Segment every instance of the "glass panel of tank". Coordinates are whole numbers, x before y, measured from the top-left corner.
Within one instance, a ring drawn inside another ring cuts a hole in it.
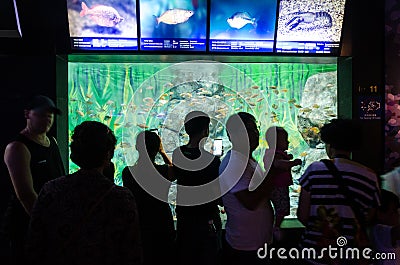
[[[254,155],[262,165],[262,157],[268,145],[265,139],[265,132],[271,125],[283,126],[289,133],[289,152],[296,158],[302,158],[303,165],[292,169],[294,184],[290,187],[291,205],[291,217],[295,217],[299,192],[298,179],[308,164],[325,157],[325,149],[318,136],[320,127],[329,120],[337,116],[337,64],[277,63],[222,63],[211,61],[190,61],[176,64],[152,62],[138,63],[100,63],[68,62],[68,86],[69,100],[68,105],[69,135],[74,127],[85,120],[96,120],[107,124],[114,132],[118,140],[113,161],[116,166],[115,182],[122,186],[121,175],[122,169],[127,165],[133,165],[138,157],[135,149],[136,135],[141,131],[147,129],[157,129],[166,152],[170,154],[177,147],[185,143],[188,138],[183,127],[183,121],[186,114],[193,110],[202,110],[211,116],[210,135],[205,147],[210,150],[213,139],[219,138],[223,139],[223,149],[225,153],[229,150],[230,144],[225,129],[225,120],[232,114],[239,111],[251,112],[257,119],[260,129],[260,144]],[[175,190],[173,185],[170,192],[170,200],[173,206]],[[70,161],[69,168],[71,172],[76,170],[77,166]]]

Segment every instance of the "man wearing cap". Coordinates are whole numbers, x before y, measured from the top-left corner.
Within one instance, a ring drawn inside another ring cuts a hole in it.
[[[6,228],[10,238],[11,256],[12,264],[22,264],[23,260],[23,249],[25,241],[25,237],[29,223],[29,218],[33,205],[42,186],[49,180],[65,175],[65,172],[58,146],[54,138],[46,135],[53,125],[55,114],[62,114],[49,97],[38,95],[31,98],[25,108],[24,113],[26,120],[26,126],[17,136],[14,141],[10,142],[5,149],[4,158],[14,189],[14,193],[8,207],[6,214]]]

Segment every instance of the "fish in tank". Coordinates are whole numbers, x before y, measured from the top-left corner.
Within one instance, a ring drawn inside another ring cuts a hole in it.
[[[299,193],[298,179],[310,163],[326,157],[324,146],[319,137],[319,129],[329,120],[337,117],[337,65],[324,63],[223,63],[211,61],[190,61],[179,63],[149,62],[115,63],[68,62],[68,127],[70,136],[75,126],[86,120],[95,120],[105,123],[113,130],[118,140],[113,160],[116,167],[115,174],[115,183],[122,186],[121,175],[122,169],[127,165],[133,165],[138,156],[135,146],[137,133],[146,129],[156,129],[162,140],[165,151],[170,155],[175,148],[187,142],[188,138],[183,125],[185,115],[192,110],[201,110],[211,116],[210,133],[205,146],[211,152],[214,139],[222,139],[224,154],[230,149],[230,142],[225,130],[226,119],[232,114],[241,111],[249,112],[257,118],[260,129],[260,145],[253,155],[262,165],[262,157],[268,145],[264,136],[267,129],[274,125],[284,127],[289,133],[289,152],[295,158],[302,158],[303,164],[292,171],[294,183],[290,188],[291,208],[291,217],[296,217],[296,212]],[[172,184],[170,191],[170,204],[174,206],[176,190]],[[71,160],[69,164],[70,172],[76,171],[77,167]]]

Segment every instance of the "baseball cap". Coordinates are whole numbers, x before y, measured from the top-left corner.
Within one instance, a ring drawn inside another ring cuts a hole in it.
[[[28,110],[47,111],[49,111],[55,114],[61,115],[61,110],[57,108],[54,102],[49,97],[41,95],[37,95],[33,97],[28,101],[28,102],[25,109]]]

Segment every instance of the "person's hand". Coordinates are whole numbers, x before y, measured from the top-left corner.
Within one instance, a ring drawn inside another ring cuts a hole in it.
[[[292,161],[295,163],[295,166],[302,165],[302,160],[300,159],[296,159]]]

